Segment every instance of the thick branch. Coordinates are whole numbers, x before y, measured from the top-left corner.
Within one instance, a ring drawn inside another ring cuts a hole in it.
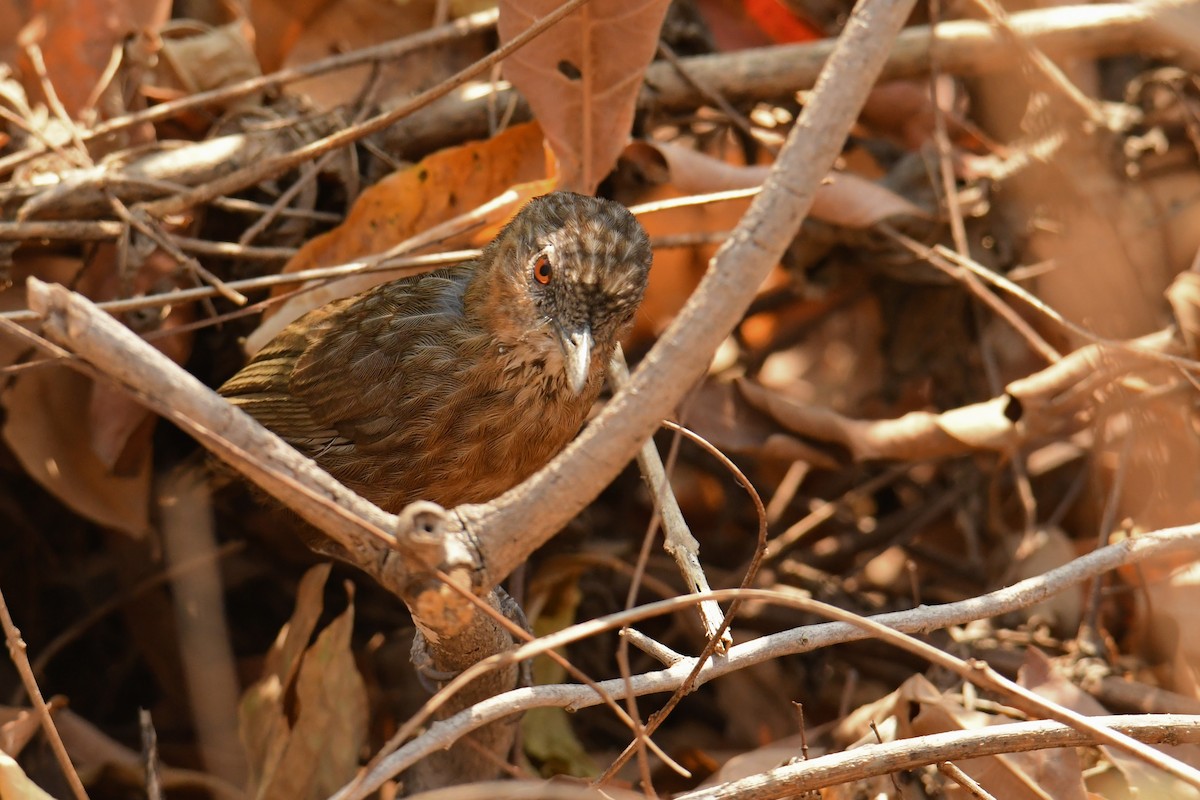
[[[713,353],[743,315],[761,283],[794,236],[811,205],[817,187],[828,172],[878,75],[893,40],[913,6],[913,0],[875,0],[861,3],[850,20],[809,102],[789,137],[760,194],[712,263],[698,289],[625,386],[583,434],[543,471],[487,506],[460,506],[459,515],[478,536],[489,585],[499,582],[592,500],[614,478],[707,368]]]

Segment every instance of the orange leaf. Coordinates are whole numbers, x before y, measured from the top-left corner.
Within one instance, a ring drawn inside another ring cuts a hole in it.
[[[742,0],[747,14],[777,44],[812,41],[823,38],[823,34],[807,22],[798,17],[776,0]]]

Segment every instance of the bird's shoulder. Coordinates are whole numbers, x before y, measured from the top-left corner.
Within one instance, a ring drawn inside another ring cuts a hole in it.
[[[305,329],[305,348],[296,358],[288,383],[288,394],[304,407],[320,436],[330,436],[331,446],[346,445],[365,447],[378,440],[403,419],[421,415],[454,378],[484,339],[463,312],[464,292],[470,276],[469,267],[438,271],[381,285],[333,309]]]
[[[469,265],[427,273],[382,284],[352,297],[339,299],[312,311],[287,326],[223,387],[220,392],[289,442],[312,455],[326,450],[353,445],[363,437],[360,426],[396,416],[397,398],[408,395],[434,361],[454,359],[455,330],[463,326],[463,292],[471,273]]]
[[[290,388],[300,396],[313,396],[330,388],[329,375],[342,375],[348,379],[343,384],[367,381],[367,386],[405,369],[408,363],[417,353],[445,342],[449,334],[465,325],[463,309],[464,292],[470,273],[466,267],[433,272],[380,285],[335,306],[327,306],[317,319],[298,322],[306,341],[291,373]],[[351,393],[363,390],[365,386],[343,385],[343,389]]]

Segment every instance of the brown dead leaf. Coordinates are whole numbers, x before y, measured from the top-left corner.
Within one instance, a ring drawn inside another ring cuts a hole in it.
[[[849,228],[866,229],[881,222],[901,217],[929,218],[927,213],[910,201],[882,185],[848,172],[837,172],[829,175],[817,189],[810,215],[820,221]],[[762,186],[770,170],[770,166],[758,165],[732,164],[693,149],[670,143],[636,142],[625,151],[628,157],[644,160],[650,157],[646,151],[656,154],[666,170],[667,181],[683,195],[709,193]]]
[[[648,342],[664,330],[685,303],[703,277],[719,243],[713,242],[689,246],[656,249],[645,296],[637,314],[631,339]],[[730,230],[737,224],[748,201],[732,200],[701,206],[675,208],[639,215],[639,220],[653,240],[692,233],[719,233]],[[667,187],[657,187],[641,195],[646,202],[671,199],[682,195],[677,190]]]
[[[223,25],[215,26],[192,20],[174,20],[161,30],[162,47],[157,60],[154,86],[145,88],[146,92],[159,99],[168,99],[218,88],[262,75],[253,50],[253,32],[245,19],[237,18]],[[232,111],[255,109],[261,105],[261,92],[235,99],[224,109]],[[203,119],[206,129],[211,120],[211,110]]]
[[[974,449],[1009,451],[1018,440],[1016,428],[1004,415],[1009,401],[1003,396],[938,414],[924,411],[913,411],[895,419],[869,420],[850,418],[820,405],[797,402],[750,380],[738,382],[739,391],[754,407],[767,414],[790,432],[841,445],[855,461],[890,459],[913,460],[941,458],[964,454]]]
[[[776,424],[747,401],[732,384],[708,380],[694,394],[687,404],[683,422],[723,452],[778,460],[786,463],[801,460],[820,468],[835,469],[839,466],[838,457],[798,438],[779,433]]]
[[[852,712],[836,729],[836,738],[843,742],[854,742],[854,746],[875,743],[877,731],[881,732],[885,742],[954,731],[977,729],[1010,721],[1005,718],[966,708],[954,696],[942,693],[923,675],[913,675],[890,695]],[[1079,800],[1085,799],[1081,765],[1073,750],[1061,750],[1043,754],[1008,754],[972,759],[955,760],[955,764],[984,787],[991,796],[1008,800]],[[948,781],[942,787],[945,797],[964,800],[972,796],[956,784]],[[830,797],[845,798],[858,795],[838,792]],[[846,789],[860,788],[860,784],[851,784]]]
[[[445,248],[482,246],[498,232],[500,226],[528,200],[555,189],[555,175],[544,148],[539,127],[532,123],[516,126],[491,139],[439,151],[413,166],[387,177],[360,195],[344,222],[332,231],[309,241],[285,266],[285,273],[349,262],[369,255],[381,253],[419,233],[480,206],[511,190],[509,201],[491,211],[483,222],[465,233],[439,242]],[[336,299],[360,292],[396,277],[387,273],[367,272],[332,282],[317,291],[304,292],[283,304],[246,339],[246,352],[255,353],[288,323],[312,309]]]
[[[758,187],[762,185],[770,171],[770,166],[739,163],[733,163],[681,145],[667,142],[653,142],[644,140],[631,143],[625,150],[624,157],[637,162],[643,172],[652,173],[655,167],[661,170],[659,182],[668,184],[682,195],[700,194]]]
[[[1019,683],[1047,699],[1081,714],[1095,716],[1111,713],[1100,702],[1085,692],[1064,676],[1057,664],[1034,647],[1026,650],[1026,659],[1019,673]],[[1176,800],[1198,800],[1200,791],[1148,764],[1141,759],[1109,746],[1099,747],[1125,779],[1135,797],[1158,798],[1172,798]],[[1193,766],[1200,764],[1200,746],[1186,744],[1182,745],[1152,745],[1158,750]],[[1051,794],[1056,800],[1061,795]],[[1057,751],[1064,755],[1070,751],[1065,751]]]
[[[115,48],[121,45],[126,36],[140,30],[158,30],[169,18],[171,7],[170,0],[127,0],[123,2],[79,3],[72,0],[41,0],[33,4],[31,21],[21,33],[23,41],[38,43],[42,51],[48,75],[57,95],[73,119],[81,111],[111,59]],[[25,76],[25,86],[32,97],[40,97],[42,93],[36,77]]]
[[[93,385],[87,377],[65,367],[47,366],[30,370],[18,376],[0,397],[6,412],[3,434],[6,442],[30,476],[80,514],[102,525],[139,537],[149,530],[148,503],[150,480],[150,461],[144,458],[135,471],[124,477],[114,475],[87,444],[92,436],[87,414]]]
[[[1128,581],[1139,586],[1138,595],[1144,597],[1134,628],[1146,641],[1140,648],[1148,653],[1153,662],[1181,667],[1165,673],[1166,687],[1200,700],[1197,686],[1200,682],[1200,643],[1193,633],[1200,625],[1200,565],[1193,561],[1166,571],[1155,569],[1144,575],[1129,569],[1126,576]]]
[[[428,29],[434,20],[437,3],[433,0],[405,0],[402,12],[392,0],[342,0],[322,9],[308,19],[282,63],[283,67],[295,67],[341,52],[346,52],[415,34]],[[303,95],[317,108],[323,110],[345,105],[360,95],[374,75],[373,103],[384,103],[395,98],[407,97],[428,87],[486,54],[481,47],[472,46],[473,40],[462,40],[451,47],[423,50],[377,64],[342,69],[298,82],[288,87],[289,92]]]
[[[142,425],[148,413],[125,393],[109,385],[99,388],[79,372],[58,366],[45,365],[17,375],[0,396],[5,415],[3,434],[7,445],[33,478],[80,514],[104,526],[135,536],[143,536],[149,528],[150,457],[147,447],[132,447],[120,475],[112,471],[111,453],[125,451],[128,434]],[[0,294],[0,309],[11,310],[24,307],[24,278],[30,275],[71,284],[81,267],[79,259],[48,256],[32,258],[18,258],[13,271],[14,287]],[[112,425],[126,413],[132,422],[116,425],[125,431],[107,438],[108,443],[97,448],[96,412],[98,399],[103,410],[98,416],[103,425]],[[29,350],[11,337],[0,337],[0,363],[10,364]],[[113,401],[106,407],[104,397]]]
[[[434,19],[437,4],[432,0],[404,0],[402,12],[398,10],[397,3],[386,0],[339,0],[328,4],[305,19],[303,29],[284,58],[282,67],[294,67],[340,52],[347,52],[427,30]],[[318,78],[302,82],[293,88],[304,93],[321,108],[341,105],[361,91],[372,70],[370,64],[336,71],[333,79]],[[395,77],[406,83],[403,75],[388,73],[380,76],[385,84]]]
[[[281,68],[284,60],[311,21],[324,10],[338,6],[337,0],[252,0],[248,3],[250,21],[255,31],[255,50],[263,72],[272,72]]]
[[[1023,536],[1012,558],[1011,570],[1006,577],[1006,583],[1013,583],[1042,575],[1069,562],[1078,555],[1072,541],[1062,529],[1056,526],[1040,526]],[[1039,620],[1049,625],[1054,631],[1063,635],[1071,635],[1078,631],[1082,616],[1084,597],[1082,587],[1073,587],[1020,611],[1021,617],[1026,620]]]
[[[359,751],[365,741],[368,715],[365,687],[350,648],[354,611],[352,583],[345,584],[349,600],[348,608],[320,633],[310,647],[308,642],[322,609],[322,589],[329,573],[329,564],[316,566],[304,576],[292,619],[281,631],[267,658],[267,675],[244,693],[239,710],[241,733],[251,767],[251,795],[258,798],[314,798],[330,796],[353,776],[358,766]]]
[[[1011,753],[975,759],[958,760],[954,763],[976,781],[992,796],[1022,800],[1085,800],[1081,764],[1075,751],[1065,749],[1048,753]],[[969,710],[953,698],[944,695],[935,703],[924,700],[917,715],[899,715],[901,736],[921,736],[982,727],[991,724],[1002,724],[1006,719]],[[947,797],[965,799],[971,796],[960,787],[947,785]]]
[[[19,756],[26,746],[41,730],[39,717],[28,708],[20,708],[8,706],[0,706],[0,751],[15,756]]]
[[[766,175],[762,168],[732,165],[682,147],[639,141],[630,144],[621,156],[653,184],[636,197],[636,204],[651,203],[696,194],[759,186]],[[666,327],[682,307],[703,276],[720,242],[689,246],[656,249],[648,286],[630,338],[635,342],[651,340]],[[699,205],[663,209],[639,214],[638,218],[653,240],[687,234],[720,233],[733,230],[751,201],[743,198]],[[634,198],[625,198],[632,206]]]
[[[418,232],[479,206],[509,189],[524,184],[534,184],[554,176],[536,122],[513,127],[491,139],[438,151],[410,167],[394,173],[362,193],[342,225],[333,231],[309,242],[285,267],[285,273],[342,263],[364,255],[381,252]],[[489,219],[488,224],[446,244],[480,247],[494,236],[502,222]]]
[[[644,73],[657,48],[658,35],[668,4],[665,0],[594,0],[559,23],[556,27],[504,61],[504,73],[528,101],[560,163],[562,187],[590,195],[611,170],[629,139],[637,96]],[[502,42],[508,42],[559,6],[558,0],[502,0],[497,28]]]
[[[885,221],[907,218],[930,219],[925,211],[902,196],[880,184],[849,172],[837,172],[829,175],[817,189],[811,213],[812,218],[834,225],[855,229],[865,230]]]
[[[14,0],[0,0],[0,63],[11,65],[16,63],[18,50],[16,43],[16,36],[24,23],[25,3]]]
[[[869,295],[863,294],[851,283],[837,290],[815,294],[812,298],[781,306],[772,314],[758,315],[771,321],[770,337],[763,333],[749,335],[747,329],[757,318],[753,317],[741,326],[746,344],[770,353],[763,361],[757,377],[760,382],[796,400],[818,403],[836,410],[848,409],[860,414],[864,403],[877,396],[885,380],[883,342],[887,334],[878,303]]]
[[[788,763],[807,745],[809,759],[825,754],[826,749],[813,744],[821,734],[826,726],[819,726],[804,733],[791,735],[749,751],[733,756],[703,782],[698,788],[707,788],[765,773],[771,769]]]
[[[714,686],[715,702],[727,721],[724,733],[728,741],[744,746],[753,746],[766,742],[773,742],[791,733],[796,727],[796,711],[789,701],[793,697],[803,696],[805,689],[795,673],[788,670],[778,661],[760,663],[727,676],[733,680],[718,682],[724,685]]]
[[[1154,31],[1154,37],[1160,45],[1186,55],[1185,63],[1190,63],[1193,70],[1200,58],[1200,10],[1194,4],[1180,0],[1159,0],[1150,5],[1155,9],[1149,20]]]
[[[936,108],[931,97],[928,79],[885,81],[871,91],[860,115],[860,121],[866,126],[897,141],[901,146],[914,151],[929,143],[935,130]],[[953,109],[957,83],[949,76],[942,76],[938,81],[939,100],[946,118],[948,133],[952,139],[960,139],[963,133]]]

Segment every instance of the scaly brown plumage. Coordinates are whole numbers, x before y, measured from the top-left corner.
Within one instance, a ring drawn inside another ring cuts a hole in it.
[[[631,321],[644,293],[651,257],[647,235],[633,216],[618,203],[559,191],[530,201],[471,264],[394,281],[314,310],[289,325],[219,391],[363,497],[394,513],[416,498],[448,505],[491,500],[539,469],[576,434],[598,394],[617,339]]]

